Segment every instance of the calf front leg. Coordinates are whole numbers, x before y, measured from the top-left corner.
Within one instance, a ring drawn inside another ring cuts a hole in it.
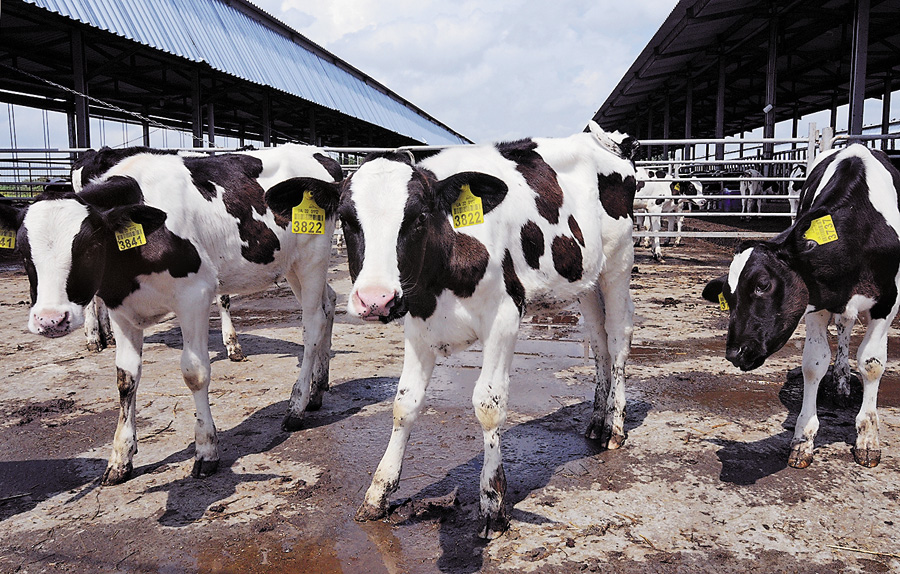
[[[183,338],[183,349],[181,359],[181,366],[184,382],[192,393],[195,405],[195,459],[191,475],[195,478],[203,478],[216,472],[219,464],[219,456],[217,434],[209,404],[208,391],[211,373],[208,347],[210,298],[199,295],[192,306],[187,300],[178,312]]]
[[[405,450],[412,426],[422,409],[426,390],[435,364],[435,354],[415,333],[419,320],[407,316],[405,328],[405,346],[404,363],[393,405],[393,426],[388,446],[374,474],[363,503],[354,517],[359,522],[382,518],[387,515],[389,496],[398,489]]]
[[[870,321],[866,334],[858,349],[857,362],[863,385],[863,398],[861,407],[856,419],[857,436],[853,453],[856,463],[866,467],[876,467],[880,462],[881,454],[879,432],[879,418],[877,412],[877,397],[880,381],[885,369],[887,354],[887,342],[888,330],[897,309],[887,319],[874,319]]]
[[[518,312],[511,303],[499,314],[483,347],[483,365],[473,393],[473,404],[477,418],[482,427],[484,444],[484,456],[480,482],[480,529],[477,536],[484,539],[493,539],[505,532],[509,525],[508,513],[505,505],[506,481],[500,445],[500,433],[507,416],[509,381],[509,371],[513,356],[519,320]]]
[[[113,315],[110,320],[117,342],[115,359],[117,375],[117,386],[120,404],[120,411],[111,454],[107,467],[102,478],[102,485],[113,485],[122,483],[130,478],[133,468],[133,457],[137,450],[136,425],[136,396],[142,369],[141,353],[142,355],[143,330],[132,325],[124,318]]]
[[[288,282],[301,305],[304,349],[300,372],[292,390],[288,411],[282,423],[282,429],[288,432],[301,430],[305,410],[317,410],[321,407],[323,396],[329,385],[329,369],[331,353],[331,338],[335,308],[336,294],[325,282],[324,270],[307,269],[294,271],[286,275]]]
[[[804,385],[802,406],[796,422],[794,436],[791,443],[791,450],[788,460],[788,465],[795,468],[807,468],[813,460],[814,442],[819,426],[817,414],[817,394],[820,381],[825,374],[830,361],[830,349],[827,338],[827,326],[832,314],[826,310],[806,315],[807,333],[803,351],[802,366]]]

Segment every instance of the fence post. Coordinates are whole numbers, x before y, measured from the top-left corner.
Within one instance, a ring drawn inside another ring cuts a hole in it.
[[[822,133],[820,141],[820,152],[824,152],[829,150],[833,147],[834,132],[834,128],[830,126],[823,128]]]
[[[816,142],[818,137],[818,133],[815,122],[810,122],[808,128],[809,129],[808,136],[807,159],[806,165],[807,169],[808,174],[815,159],[816,153]]]

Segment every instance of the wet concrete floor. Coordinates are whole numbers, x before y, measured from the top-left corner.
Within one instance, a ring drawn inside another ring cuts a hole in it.
[[[386,521],[358,524],[352,519],[390,435],[392,400],[402,363],[402,326],[358,323],[339,313],[335,327],[332,385],[319,412],[309,413],[304,430],[286,434],[279,429],[303,345],[298,316],[286,285],[275,286],[260,296],[233,298],[234,317],[248,361],[228,362],[215,321],[210,340],[213,363],[212,408],[219,432],[222,461],[218,474],[202,480],[190,479],[194,406],[178,372],[180,333],[174,318],[148,332],[139,395],[139,446],[133,479],[120,486],[100,487],[118,414],[112,351],[89,355],[78,335],[51,341],[26,332],[27,282],[15,265],[0,268],[0,355],[2,362],[0,449],[0,572],[318,573],[443,572],[900,572],[900,391],[896,337],[889,343],[891,361],[879,397],[883,453],[881,466],[868,470],[853,463],[854,418],[861,397],[857,381],[850,406],[840,406],[826,383],[820,394],[816,461],[804,471],[785,466],[803,388],[799,371],[802,330],[759,370],[743,374],[724,360],[725,314],[698,297],[706,281],[725,272],[731,251],[698,241],[668,252],[665,264],[656,264],[639,249],[632,286],[638,312],[628,375],[627,443],[620,451],[601,451],[583,436],[593,395],[592,360],[586,354],[576,309],[525,319],[513,364],[509,415],[502,446],[512,518],[510,532],[488,544],[474,537],[483,440],[470,401],[481,358],[478,346],[440,362],[428,391],[426,409],[413,431],[392,513]],[[345,262],[336,257],[330,279],[344,304],[349,287]]]

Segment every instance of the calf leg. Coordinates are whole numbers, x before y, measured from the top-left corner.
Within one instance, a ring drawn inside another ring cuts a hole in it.
[[[816,401],[819,384],[830,362],[830,351],[827,328],[831,315],[827,310],[806,315],[806,325],[807,333],[803,351],[802,366],[804,385],[802,407],[797,419],[788,462],[792,468],[805,468],[810,465],[813,459],[814,442],[819,426],[816,409]]]
[[[660,240],[659,236],[652,237],[652,254],[655,260],[662,262],[663,260],[660,245]],[[657,233],[661,231],[660,216],[654,216],[650,218],[651,231]]]
[[[282,429],[291,432],[301,429],[304,410],[316,410],[321,407],[323,395],[329,384],[329,368],[331,353],[331,337],[335,308],[336,294],[325,282],[325,269],[295,269],[285,275],[288,282],[301,305],[304,349],[300,372],[292,390],[288,411],[282,423]]]
[[[219,311],[221,324],[223,342],[230,360],[236,362],[240,362],[246,359],[238,340],[237,334],[230,315],[230,296],[226,294],[218,295],[216,300]]]
[[[513,357],[519,321],[518,313],[510,300],[508,307],[498,314],[490,333],[483,342],[483,365],[473,393],[473,404],[477,418],[482,427],[484,444],[484,457],[480,481],[480,522],[482,526],[478,534],[479,538],[490,539],[496,538],[508,528],[509,521],[505,503],[506,481],[500,446],[500,434],[507,415],[510,365]]]
[[[85,307],[85,313],[84,330],[86,338],[87,349],[92,352],[100,352],[105,348],[114,344],[115,342],[110,323],[109,312],[102,300],[95,296]]]
[[[183,298],[184,304],[180,306],[178,314],[183,338],[183,349],[181,359],[181,366],[184,382],[192,393],[195,405],[195,459],[191,475],[195,478],[201,478],[217,472],[219,461],[219,456],[217,435],[209,404],[208,391],[211,373],[208,347],[209,325],[209,307],[211,296],[198,294],[197,298]]]
[[[358,521],[374,520],[387,516],[389,497],[398,488],[403,458],[411,429],[423,406],[426,389],[434,367],[436,357],[434,353],[420,337],[416,335],[419,321],[408,317],[405,327],[405,346],[404,363],[393,405],[393,427],[388,446],[374,474],[363,503],[359,508],[354,519]]]
[[[896,307],[891,315],[885,319],[874,319],[870,321],[866,334],[858,349],[857,362],[863,385],[863,398],[861,407],[856,419],[857,438],[853,452],[856,463],[866,467],[874,467],[879,464],[881,455],[879,433],[879,418],[877,412],[877,397],[880,380],[885,370],[887,355],[887,339],[889,327],[896,312]]]
[[[835,314],[834,319],[837,332],[838,343],[834,361],[833,374],[833,379],[836,385],[839,401],[846,406],[849,402],[850,391],[849,384],[850,377],[849,354],[849,347],[852,328],[855,321],[855,317],[849,317],[842,314]]]
[[[629,354],[633,328],[633,316],[634,308],[629,289],[630,264],[627,270],[609,271],[599,279],[599,288],[594,292],[586,294],[579,300],[595,357],[597,382],[592,417],[586,432],[588,438],[593,440],[600,439],[601,446],[611,450],[621,447],[625,440],[624,424],[626,403],[625,392],[625,366]]]
[[[682,228],[684,219],[684,216],[677,216],[674,220],[676,235],[674,242],[674,246],[679,246],[682,240],[681,235]],[[671,221],[670,223],[670,232],[671,230]]]
[[[143,330],[134,326],[124,318],[113,315],[110,320],[117,341],[115,358],[120,406],[120,411],[111,454],[107,467],[102,478],[102,484],[107,485],[119,484],[129,479],[133,469],[133,457],[137,450],[136,425],[136,395],[142,368],[142,354]]]

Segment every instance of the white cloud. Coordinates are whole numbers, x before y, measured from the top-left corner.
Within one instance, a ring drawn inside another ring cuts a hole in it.
[[[581,130],[670,12],[676,0],[652,0],[614,3],[591,0],[562,0],[555,2],[510,0],[449,2],[402,0],[331,0],[323,3],[300,0],[258,0],[259,6],[457,131],[478,142],[526,136],[564,136]]]

